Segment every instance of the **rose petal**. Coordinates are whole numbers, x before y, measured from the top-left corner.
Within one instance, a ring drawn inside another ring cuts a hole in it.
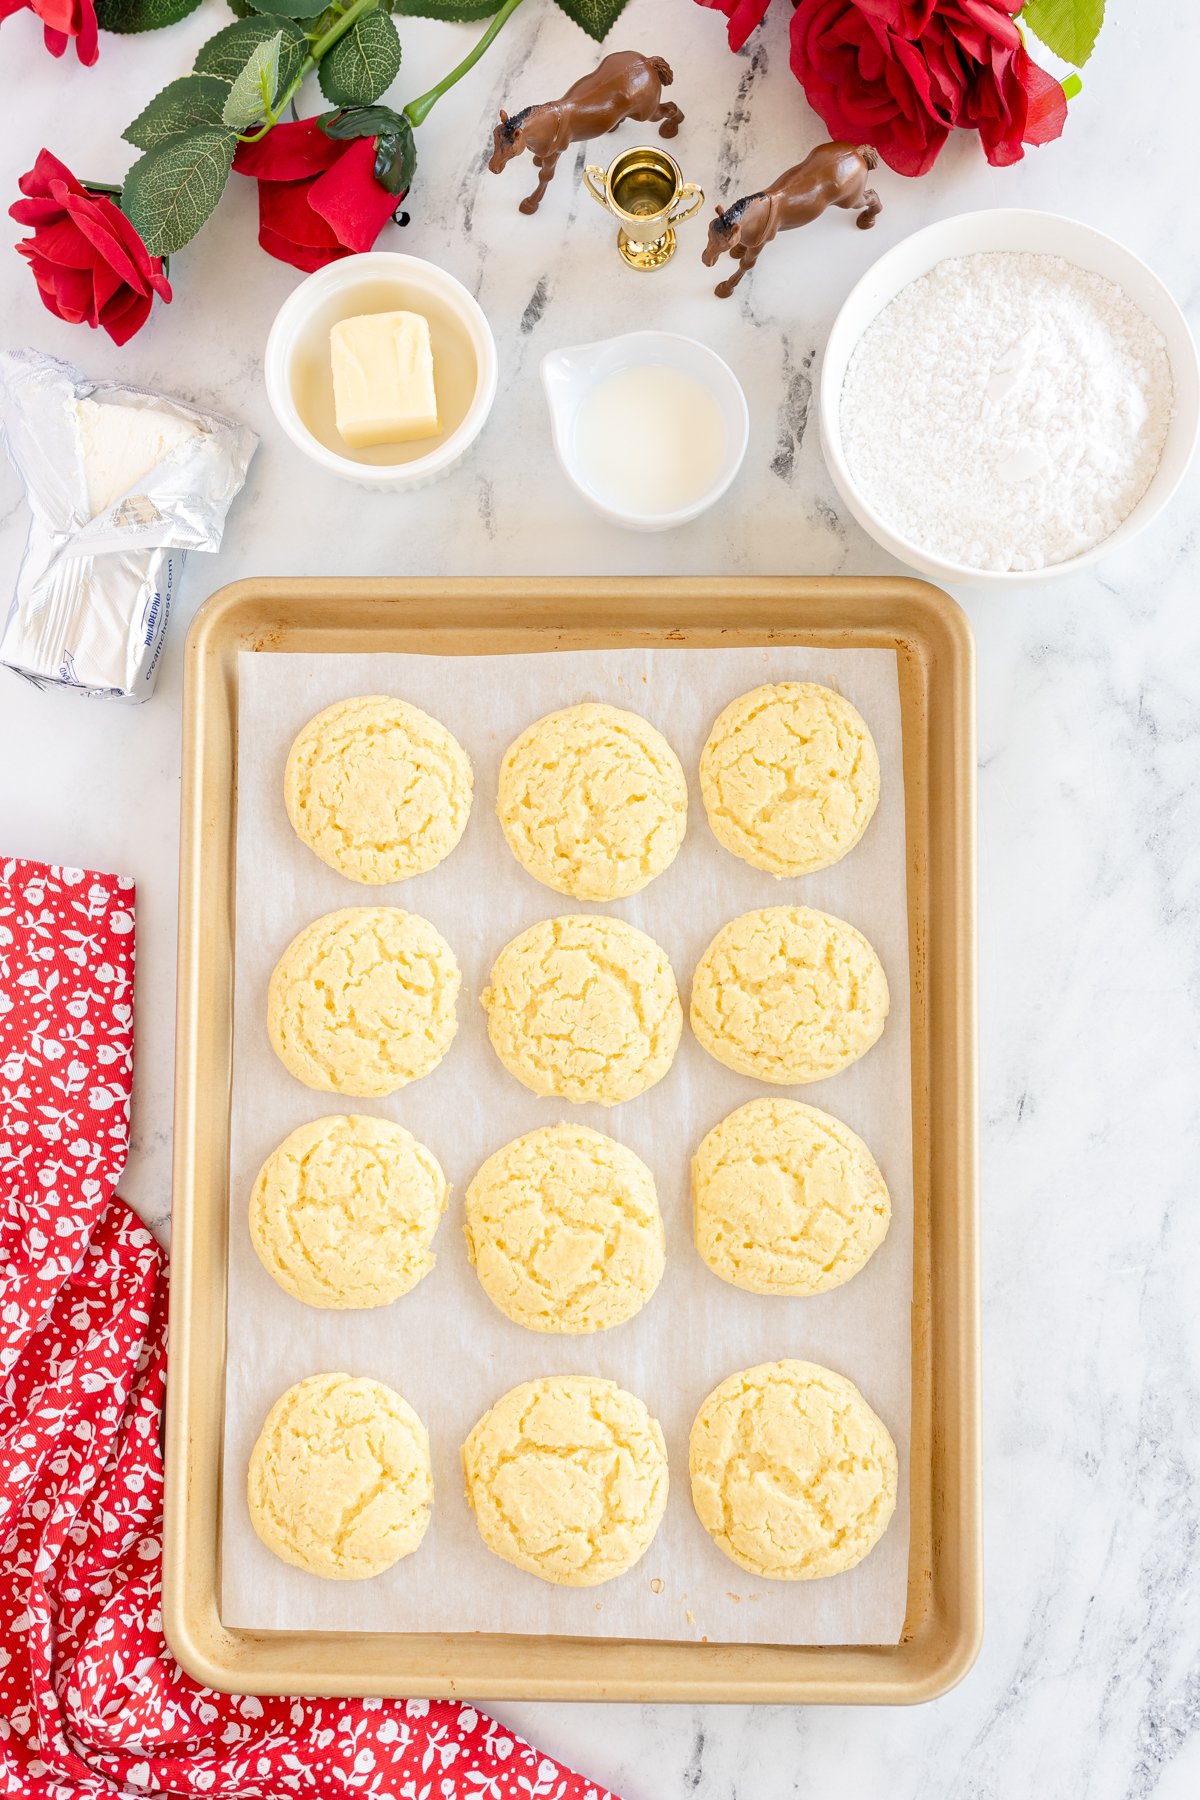
[[[125,297],[102,310],[99,316],[99,323],[117,345],[123,345],[140,329],[149,316],[153,303],[149,296],[139,296],[125,289]]]
[[[259,245],[270,255],[278,260],[305,272],[313,272],[351,253],[338,244],[325,248],[300,246],[274,231],[270,227],[262,226],[259,233]]]
[[[108,263],[122,279],[135,288],[144,289],[147,270],[129,251],[111,222],[110,214],[120,221],[123,216],[107,197],[96,198],[86,195],[70,197],[67,204],[68,215],[102,260]],[[136,240],[142,264],[149,264],[149,254],[139,236]]]
[[[341,145],[328,137],[313,119],[275,125],[259,142],[240,144],[233,161],[234,170],[263,182],[291,182],[314,176],[334,165],[341,151]]]
[[[36,243],[39,254],[51,262],[68,267],[90,269],[94,263],[94,253],[73,222],[64,217],[50,224],[44,225],[36,233]]]
[[[376,147],[374,137],[353,140],[333,169],[315,181],[308,192],[311,208],[328,221],[338,241],[352,251],[364,252],[370,249],[399,203],[398,197],[391,194],[374,178]]]

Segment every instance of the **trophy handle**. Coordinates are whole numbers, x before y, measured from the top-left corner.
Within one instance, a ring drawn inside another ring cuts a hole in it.
[[[586,165],[584,171],[584,183],[593,198],[608,211],[608,201],[605,186],[605,178],[606,172],[600,165]]]
[[[694,183],[687,183],[681,188],[678,200],[683,209],[670,212],[667,223],[672,225],[692,217],[704,203],[704,191]],[[683,205],[690,198],[691,204]]]

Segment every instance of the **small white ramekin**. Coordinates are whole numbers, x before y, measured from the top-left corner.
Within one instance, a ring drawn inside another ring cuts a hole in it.
[[[1195,345],[1184,315],[1165,285],[1137,256],[1109,236],[1070,218],[1031,210],[999,209],[953,216],[920,230],[882,255],[851,291],[834,321],[823,358],[819,394],[820,437],[830,475],[844,503],[861,526],[897,559],[939,581],[996,588],[1043,584],[1085,569],[1138,535],[1161,512],[1183,479],[1195,447],[1200,419],[1200,376]],[[1055,255],[1117,283],[1163,333],[1174,381],[1174,411],[1158,469],[1144,495],[1118,529],[1094,547],[1064,561],[1034,570],[983,570],[945,560],[898,535],[870,505],[855,482],[844,455],[840,426],[840,400],[848,363],[867,327],[901,290],[946,259],[995,250]]]
[[[749,416],[744,391],[730,367],[714,352],[696,340],[677,334],[655,330],[644,330],[548,353],[540,366],[551,418],[554,447],[564,471],[583,498],[605,518],[628,529],[650,532],[672,529],[696,518],[724,495],[741,468],[749,438]],[[632,513],[608,504],[585,482],[578,468],[574,447],[576,420],[583,398],[599,380],[622,369],[640,366],[665,366],[692,376],[707,389],[721,410],[726,429],[726,451],[721,468],[708,489],[686,507],[659,513]]]
[[[473,296],[455,277],[431,262],[401,253],[376,251],[345,257],[304,278],[280,308],[267,339],[264,372],[268,399],[277,420],[291,441],[316,465],[345,480],[376,490],[403,491],[422,488],[448,472],[466,454],[485,424],[495,398],[498,374],[495,341],[485,316]],[[475,392],[464,417],[454,431],[433,443],[427,452],[395,464],[369,464],[332,450],[309,429],[299,411],[293,390],[292,363],[298,341],[315,314],[336,304],[337,317],[347,318],[361,311],[378,311],[383,289],[390,307],[420,312],[432,302],[451,311],[471,344],[476,366]]]

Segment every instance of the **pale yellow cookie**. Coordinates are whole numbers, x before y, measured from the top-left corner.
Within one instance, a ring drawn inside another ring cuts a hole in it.
[[[727,1116],[705,1136],[691,1164],[695,1245],[710,1269],[729,1284],[760,1294],[813,1295],[835,1287],[855,1276],[884,1239],[890,1220],[890,1198],[882,1175],[866,1144],[838,1119],[823,1111],[779,1096],[750,1101]]]
[[[663,1276],[665,1236],[652,1173],[637,1155],[605,1135],[582,1126],[561,1124],[538,1129],[512,1141],[486,1160],[466,1190],[466,1229],[469,1256],[488,1297],[513,1321],[534,1331],[580,1334],[606,1329],[628,1320],[646,1303]]]
[[[288,816],[298,836],[326,863],[355,881],[375,884],[395,882],[433,868],[455,848],[466,826],[471,807],[473,778],[470,761],[460,744],[444,726],[417,707],[383,695],[371,695],[342,700],[313,717],[294,740],[285,768],[284,795]]]
[[[679,760],[663,736],[640,715],[608,705],[585,702],[552,714],[529,726],[507,749],[500,770],[497,811],[507,842],[527,872],[546,886],[579,899],[603,901],[635,894],[671,864],[683,840],[687,816],[687,785]]]
[[[877,806],[880,789],[879,760],[871,734],[858,710],[839,694],[818,684],[789,682],[761,686],[735,699],[716,719],[699,761],[701,792],[711,829],[724,847],[753,866],[779,877],[804,875],[834,864],[858,843]]]
[[[404,1128],[386,1119],[354,1115],[325,1117],[296,1129],[274,1150],[261,1169],[250,1196],[249,1232],[264,1269],[295,1299],[320,1308],[363,1308],[387,1305],[414,1287],[435,1265],[431,1245],[447,1201],[449,1185],[434,1155]]]
[[[311,1376],[288,1389],[271,1409],[251,1455],[246,1490],[251,1521],[262,1542],[283,1561],[325,1578],[351,1580],[377,1575],[417,1549],[428,1525],[433,1492],[427,1431],[415,1411],[397,1392],[380,1382],[339,1372]]]
[[[511,1389],[475,1424],[461,1452],[468,1498],[483,1540],[495,1554],[524,1570],[558,1585],[595,1586],[627,1571],[645,1554],[662,1519],[668,1492],[667,1454],[661,1429],[640,1400],[611,1381],[587,1376],[542,1377]]]
[[[540,922],[510,941],[497,958],[483,999],[491,1042],[503,1065],[532,1092],[580,1103],[616,1104],[641,1094],[667,1074],[682,1032],[682,1013],[675,978],[664,950],[643,932],[615,918],[573,915]]]
[[[839,1574],[861,1561],[880,1539],[892,1516],[897,1496],[898,1459],[891,1435],[850,1379],[817,1365],[792,1359],[752,1367],[729,1377],[710,1393],[698,1412],[690,1434],[689,1459],[693,1503],[701,1521],[720,1549],[744,1570],[769,1579],[800,1580]]]
[[[362,1097],[382,1097],[432,1071],[448,1049],[457,1028],[456,1002],[462,976],[452,950],[427,918],[395,908],[365,907],[335,911],[317,919],[294,938],[277,963],[269,982],[267,1023],[271,1044],[290,1073],[311,1088]]]
[[[876,952],[860,932],[840,918],[809,908],[780,906],[740,915],[719,931],[702,956],[693,979],[690,1009],[691,1026],[700,1043],[719,1061],[739,1073],[777,1084],[806,1083],[832,1076],[864,1054],[882,1034],[889,1008],[888,984]]]

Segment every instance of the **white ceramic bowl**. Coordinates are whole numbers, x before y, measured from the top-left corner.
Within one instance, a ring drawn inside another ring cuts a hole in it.
[[[836,317],[824,355],[818,396],[822,445],[832,479],[846,506],[864,529],[895,557],[937,580],[994,587],[1042,584],[1078,572],[1136,536],[1159,514],[1181,482],[1194,450],[1200,418],[1200,378],[1195,345],[1183,314],[1164,284],[1138,257],[1107,235],[1070,218],[1034,211],[1005,209],[965,214],[943,220],[915,233],[882,256],[854,287]],[[985,251],[1017,251],[1058,255],[1119,285],[1164,334],[1174,380],[1174,413],[1157,472],[1138,504],[1113,534],[1086,552],[1037,570],[982,570],[942,559],[901,537],[877,514],[856,485],[843,452],[840,425],[840,400],[847,366],[867,326],[900,291],[944,259]]]
[[[749,414],[743,390],[729,366],[710,348],[686,336],[649,329],[548,353],[540,366],[550,412],[554,445],[560,463],[577,490],[592,507],[610,521],[632,530],[661,532],[694,520],[724,495],[740,469],[749,439]],[[706,490],[685,507],[658,513],[631,512],[612,505],[595,492],[580,472],[574,442],[577,417],[583,398],[600,380],[625,368],[664,366],[693,377],[704,386],[719,406],[725,427],[725,452],[719,472]]]
[[[476,300],[457,279],[431,262],[401,253],[371,252],[343,258],[306,277],[283,304],[268,336],[265,358],[265,383],[270,404],[285,433],[309,459],[332,474],[370,488],[398,491],[420,488],[443,475],[463,457],[481,431],[493,404],[498,380],[494,336]],[[439,408],[445,431],[437,438],[352,452],[338,437],[334,415],[328,332],[336,321],[360,314],[395,309],[424,313],[430,322]]]

